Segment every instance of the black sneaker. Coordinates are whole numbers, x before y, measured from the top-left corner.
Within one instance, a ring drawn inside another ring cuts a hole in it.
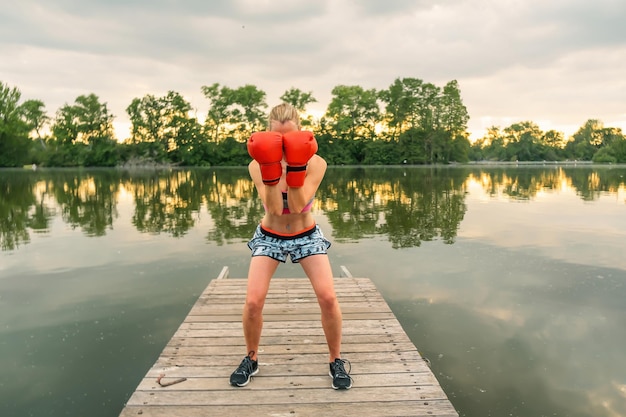
[[[329,375],[333,378],[332,387],[334,389],[351,389],[353,380],[349,375],[350,371],[346,372],[343,364],[348,363],[351,371],[351,365],[349,361],[336,358],[335,361],[329,364],[330,368]]]
[[[230,384],[234,386],[241,387],[245,386],[249,383],[252,376],[257,374],[259,370],[258,367],[258,361],[252,360],[249,355],[244,358],[238,368],[231,374],[230,379]]]

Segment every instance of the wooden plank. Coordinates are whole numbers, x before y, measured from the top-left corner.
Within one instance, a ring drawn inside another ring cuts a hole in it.
[[[292,389],[329,388],[330,379],[327,375],[300,373],[293,375],[297,371],[295,369],[289,370],[286,365],[282,367],[273,367],[271,375],[259,374],[255,377],[255,382],[260,381],[256,386],[261,386],[265,389],[284,389],[286,380]],[[418,373],[395,373],[363,374],[353,373],[354,378],[358,378],[358,387],[395,387],[437,385],[437,381],[431,373],[426,372]],[[190,369],[183,372],[176,372],[167,373],[168,378],[162,378],[162,384],[180,378],[186,378],[185,385],[185,391],[202,391],[227,389],[228,377],[232,369],[225,370],[223,376],[217,377],[202,376],[213,374],[213,370],[205,368],[193,368],[199,376],[190,376]],[[143,378],[137,389],[145,391],[154,390],[164,390],[156,382],[157,376]]]
[[[353,277],[350,271],[346,267],[342,265],[340,268],[341,269],[341,273],[340,275],[341,277],[345,277],[352,278]]]
[[[314,312],[316,313],[320,311],[318,303],[314,298],[307,300],[300,300],[276,301],[264,308],[264,313],[270,312],[274,313],[279,312],[283,312],[287,313],[294,312]],[[388,312],[391,310],[384,301],[377,301],[363,302],[362,300],[340,301],[342,312],[361,312],[365,311]],[[239,301],[238,303],[224,303],[196,306],[190,311],[190,315],[231,314],[234,312],[241,314],[242,305]]]
[[[206,365],[166,366],[156,365],[148,371],[145,378],[155,380],[159,375],[164,374],[168,377],[173,378],[185,377],[190,378],[198,377],[207,378],[221,378],[223,383],[227,383],[227,378],[238,363],[234,358],[225,358],[223,355],[220,359]],[[390,363],[380,362],[364,362],[353,368],[351,375],[371,376],[375,374],[377,379],[382,375],[391,375],[406,374],[407,376],[427,374],[434,377],[425,363],[418,362],[404,364],[397,360]],[[297,361],[286,361],[267,359],[261,362],[259,376],[294,375],[300,376],[307,375],[325,375],[327,368],[324,362],[325,358],[320,356],[320,360],[313,365],[301,361],[293,364]],[[359,381],[358,386],[368,386],[363,381]],[[388,355],[384,356],[388,359]]]
[[[153,368],[159,371],[166,371],[173,367],[198,366],[213,366],[228,365],[231,369],[237,366],[241,360],[241,356],[240,352],[231,351],[229,354],[215,355],[210,356],[206,355],[197,356],[161,355],[157,360]],[[406,371],[417,371],[425,369],[427,366],[417,351],[396,352],[391,355],[387,352],[355,352],[350,355],[351,360],[358,364],[373,363],[381,363],[388,367],[390,361],[395,364],[399,362],[402,363]],[[282,354],[278,355],[270,354],[263,352],[263,359],[261,365],[265,363],[274,364],[309,364],[313,363],[322,364],[328,359],[327,353],[288,355]]]
[[[394,318],[382,320],[377,319],[371,320],[363,320],[359,321],[358,326],[352,326],[344,327],[343,334],[364,334],[370,332],[378,333],[382,331],[386,333],[395,332],[405,332],[395,318]],[[222,322],[190,322],[184,321],[179,328],[177,332],[188,332],[188,334],[195,334],[201,330],[212,331],[225,332],[229,330],[235,331],[241,334],[242,330],[241,322],[230,324],[225,324]],[[312,321],[290,321],[288,322],[276,322],[264,323],[263,332],[280,331],[294,331],[302,329],[313,329],[317,328],[321,331],[322,327],[318,320],[316,328],[311,326]]]
[[[193,405],[227,405],[236,404],[244,399],[253,407],[257,404],[289,405],[296,401],[312,404],[322,404],[331,400],[336,403],[357,403],[372,402],[376,399],[388,402],[407,400],[407,395],[423,401],[447,399],[438,385],[430,385],[412,386],[408,389],[401,387],[361,387],[335,393],[330,386],[330,377],[325,377],[326,385],[322,388],[295,388],[291,386],[292,380],[282,380],[288,383],[276,389],[258,388],[263,382],[259,383],[260,377],[242,389],[228,387],[209,393],[205,391],[195,391],[175,389],[168,389],[175,386],[150,390],[138,390],[129,401],[128,405],[166,405],[170,406]]]
[[[197,335],[193,337],[173,337],[169,343],[171,346],[182,347],[198,346],[202,347],[209,346],[243,346],[241,332],[238,336],[227,336],[219,335],[201,337]],[[292,345],[326,344],[326,340],[323,334],[310,334],[312,333],[298,335],[292,334],[267,334],[270,332],[263,334],[262,341],[263,345],[282,345],[280,344]],[[369,344],[380,343],[389,344],[408,343],[412,349],[412,344],[406,335],[399,333],[392,335],[377,335],[367,334],[353,335],[349,337],[343,337],[343,344]]]
[[[294,321],[311,320],[309,321],[319,320],[319,313],[301,314],[264,314],[264,322],[277,321]],[[228,315],[189,315],[186,320],[189,322],[236,322],[236,320],[241,320],[241,314],[232,314]],[[394,317],[393,312],[383,313],[353,313],[347,312],[349,313],[343,313],[343,318],[344,322],[348,320],[362,320],[385,319],[389,319]]]
[[[186,356],[215,355],[219,354],[227,348],[231,349],[235,348],[242,352],[246,344],[242,343],[237,346],[178,346],[168,345],[163,351],[163,355],[174,356]],[[299,345],[295,344],[267,345],[262,344],[259,350],[259,354],[299,354],[327,352],[328,348],[325,344],[313,344]],[[411,342],[403,343],[385,344],[381,343],[375,344],[356,344],[342,343],[342,353],[348,354],[358,352],[394,352],[415,349]]]
[[[227,379],[245,354],[241,315],[246,289],[246,280],[226,278],[229,271],[225,270],[209,284],[152,367],[141,381],[119,416],[179,416],[183,417],[216,416],[302,416],[336,414],[351,416],[426,416],[459,417],[430,369],[404,331],[380,294],[369,279],[352,277],[347,270],[334,283],[343,314],[343,334],[342,353],[349,361],[354,384],[349,391],[335,391],[330,388],[331,379],[328,375],[328,350],[320,321],[320,313],[315,296],[307,279],[275,278],[272,283],[264,311],[264,328],[259,354],[259,373],[248,386],[241,388],[230,387]],[[157,382],[158,377],[163,382],[182,381],[162,388]]]
[[[229,273],[229,268],[226,266],[224,266],[219,274],[216,279],[219,280],[227,278]]]
[[[174,335],[174,337],[211,337],[215,338],[222,337],[240,337],[243,333],[242,327],[231,326],[218,322],[202,322],[200,323],[185,323],[196,325],[194,328],[179,328]],[[323,336],[323,330],[321,326],[317,327],[301,324],[310,322],[292,322],[298,326],[287,327],[279,326],[281,327],[269,326],[273,324],[281,325],[281,322],[273,322],[266,325],[263,330],[263,336],[289,335],[294,336],[304,335]],[[378,320],[368,321],[364,320],[357,326],[352,326],[344,329],[343,334],[344,338],[353,336],[364,335],[376,335],[380,334],[380,329],[384,321]],[[389,335],[398,334],[406,335],[400,325],[396,325],[390,324],[385,329],[385,334]]]
[[[242,401],[229,405],[215,405],[210,407],[185,405],[173,407],[167,406],[127,406],[119,417],[194,417],[205,416],[272,417],[287,417],[340,415],[347,417],[392,417],[413,416],[458,417],[458,413],[454,409],[448,400],[432,400],[396,401],[391,404],[386,401],[361,403],[335,403],[330,400],[325,404],[316,404],[300,403],[298,397],[293,397],[293,403],[279,406],[258,404],[253,406],[241,405]]]

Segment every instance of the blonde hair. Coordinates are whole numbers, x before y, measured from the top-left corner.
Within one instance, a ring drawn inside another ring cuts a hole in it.
[[[271,128],[272,122],[277,122],[283,124],[287,122],[292,121],[296,125],[298,129],[301,127],[300,122],[300,118],[299,114],[297,110],[293,105],[286,103],[282,103],[272,108],[269,114],[268,123],[268,128],[272,129]]]

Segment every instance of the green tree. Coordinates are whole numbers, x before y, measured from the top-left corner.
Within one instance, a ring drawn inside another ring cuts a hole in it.
[[[419,98],[423,81],[415,78],[397,78],[391,86],[386,90],[379,91],[379,98],[385,105],[384,121],[388,128],[388,133],[391,140],[399,139],[400,134],[419,125]]]
[[[21,96],[20,91],[15,87],[11,88],[0,81],[0,166],[11,167],[20,166],[27,163],[28,153],[31,144],[31,140],[27,137],[30,131],[28,123],[23,118],[23,110],[19,103]]]
[[[266,111],[267,105],[265,99],[267,94],[253,85],[246,85],[235,90],[235,108],[233,111],[233,119],[229,122],[236,126],[235,133],[235,138],[242,142],[247,141],[248,137],[255,131],[264,130],[266,125]]]
[[[541,144],[545,151],[544,155],[544,159],[549,160],[561,160],[565,159],[564,154],[564,150],[566,142],[564,138],[563,132],[552,130],[548,130],[550,131],[545,132],[541,140]]]
[[[466,107],[463,103],[459,86],[457,80],[449,81],[444,87],[439,102],[439,125],[438,127],[450,133],[452,137],[465,134],[467,130],[467,124],[469,120],[469,114]]]
[[[418,97],[418,107],[417,111],[418,119],[418,130],[422,133],[418,135],[419,143],[423,149],[423,153],[426,158],[425,162],[431,163],[436,162],[439,151],[444,150],[441,142],[444,137],[441,133],[439,107],[440,109],[440,89],[432,83],[425,83],[421,85],[420,94]]]
[[[129,141],[132,143],[151,142],[155,141],[159,138],[162,125],[160,117],[161,113],[161,106],[159,100],[153,95],[148,94],[141,98],[134,98],[126,110],[131,122],[131,128]]]
[[[439,101],[441,92],[440,88],[431,83],[421,83],[417,98],[417,105],[416,114],[412,117],[416,117],[414,125],[424,131],[432,131],[436,130],[440,127],[439,118],[440,120],[439,111],[440,105]]]
[[[288,103],[294,106],[299,112],[301,116],[301,122],[303,126],[312,126],[313,124],[312,115],[305,115],[306,109],[308,104],[312,103],[317,102],[317,98],[313,97],[312,92],[305,92],[299,89],[292,87],[283,94],[280,98],[283,102]]]
[[[474,152],[480,155],[482,160],[502,160],[506,159],[506,149],[504,140],[504,136],[499,127],[493,126],[487,129],[486,135],[482,138],[476,141],[473,148],[478,148],[481,150]]]
[[[456,80],[450,81],[444,86],[443,90],[434,85],[415,78],[396,79],[387,90],[383,90],[379,93],[379,97],[385,104],[385,114],[384,121],[387,128],[387,136],[392,140],[398,139],[404,153],[404,159],[411,163],[422,163],[447,162],[451,160],[467,160],[469,151],[469,144],[467,130],[467,124],[469,117],[467,110],[462,101],[459,86]]]
[[[331,101],[328,106],[325,116],[330,126],[335,137],[354,141],[355,139],[368,138],[374,138],[377,124],[381,121],[381,112],[377,100],[378,95],[375,89],[366,90],[359,86],[352,86],[340,85],[333,88]]]
[[[501,131],[498,127],[490,127],[485,136],[476,141],[471,147],[472,159],[477,160],[520,161],[534,161],[562,159],[563,155],[562,147],[563,137],[559,132],[551,131],[544,133],[534,122],[526,121],[512,124]]]
[[[610,148],[615,158],[615,163],[626,163],[626,136],[622,135],[621,139],[616,140],[611,144]]]
[[[621,129],[617,128],[604,128],[603,135],[603,143],[606,143],[606,146],[602,146],[594,155],[592,159],[594,162],[603,163],[626,163],[626,138],[622,133]]]
[[[131,131],[130,142],[136,145],[136,152],[138,157],[159,162],[196,163],[200,162],[189,152],[200,151],[200,145],[205,141],[197,119],[190,116],[192,106],[182,95],[174,91],[168,91],[166,95],[159,98],[152,95],[147,95],[140,99],[136,97],[126,109],[131,122]]]
[[[67,104],[57,111],[52,127],[52,134],[58,144],[62,146],[65,145],[72,145],[78,140],[79,134],[79,130],[76,112],[76,108]]]
[[[49,165],[74,166],[78,165],[99,166],[111,166],[117,163],[117,145],[112,124],[114,117],[108,110],[106,103],[101,103],[99,98],[94,94],[78,96],[72,105],[66,104],[57,111],[52,127],[52,131],[55,145],[49,156],[48,161]]]
[[[279,97],[283,102],[288,103],[294,106],[300,113],[304,113],[308,104],[312,103],[317,102],[317,98],[313,97],[312,92],[305,92],[299,89],[292,87],[286,91]]]
[[[197,119],[190,117],[192,106],[184,97],[177,92],[169,91],[166,96],[161,98],[162,108],[161,120],[163,124],[162,136],[161,140],[169,156],[181,147],[185,148],[194,143],[194,136],[198,131],[196,127]]]
[[[105,137],[114,138],[113,125],[114,116],[108,111],[106,103],[100,103],[100,99],[93,93],[86,96],[84,95],[78,96],[72,105],[66,104],[57,111],[56,117],[52,128],[52,132],[57,140],[64,144],[74,144],[78,142],[90,145],[95,138],[100,138]]]
[[[205,123],[205,129],[209,137],[214,141],[219,143],[228,137],[232,137],[241,142],[245,142],[254,131],[262,130],[266,127],[265,112],[267,105],[265,101],[266,93],[252,85],[247,85],[234,89],[214,83],[210,86],[203,86],[201,90],[210,103]]]
[[[66,104],[58,110],[55,121],[52,127],[52,131],[56,139],[65,144],[73,144],[78,142],[91,145],[95,138],[114,138],[113,120],[114,116],[108,111],[106,103],[101,103],[98,97],[94,93],[87,95],[81,95],[76,98],[73,105]]]
[[[572,136],[572,140],[566,144],[566,151],[572,158],[580,160],[591,160],[596,152],[601,148],[610,144],[614,137],[611,132],[606,131],[601,121],[594,119],[590,119]]]
[[[22,119],[28,127],[30,133],[35,133],[35,137],[39,142],[42,148],[46,147],[45,143],[42,137],[42,131],[50,121],[50,119],[46,112],[44,103],[39,100],[26,100],[20,107],[20,111]]]
[[[563,132],[552,130],[548,130],[543,136],[543,142],[547,147],[555,149],[562,149],[565,147],[566,143]]]
[[[463,163],[469,161],[469,157],[471,148],[471,144],[466,134],[459,134],[454,137],[451,144],[450,155],[448,160]]]
[[[183,124],[181,124],[177,141],[177,146],[173,153],[172,158],[173,162],[188,166],[211,166],[210,158],[214,144],[209,143],[208,139],[205,134],[200,123],[194,118],[190,118],[185,120]]]
[[[410,164],[424,164],[428,162],[429,156],[423,146],[424,141],[425,132],[415,126],[401,133],[398,142],[400,149],[402,162]]]
[[[534,122],[526,121],[527,122],[516,123],[504,129],[504,138],[507,149],[507,153],[510,160],[528,161],[539,160],[543,158],[540,144],[544,135],[540,128]]]
[[[209,108],[204,126],[209,138],[215,142],[218,142],[227,135],[226,131],[227,124],[231,117],[229,108],[234,102],[234,92],[230,87],[222,86],[218,83],[215,83],[210,86],[202,86],[201,89],[204,95],[209,101]]]

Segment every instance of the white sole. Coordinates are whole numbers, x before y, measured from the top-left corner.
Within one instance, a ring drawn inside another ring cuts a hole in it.
[[[253,372],[252,372],[245,383],[241,384],[230,384],[233,386],[240,387],[244,387],[250,383],[252,376],[254,376],[259,373],[259,368],[258,368]]]

